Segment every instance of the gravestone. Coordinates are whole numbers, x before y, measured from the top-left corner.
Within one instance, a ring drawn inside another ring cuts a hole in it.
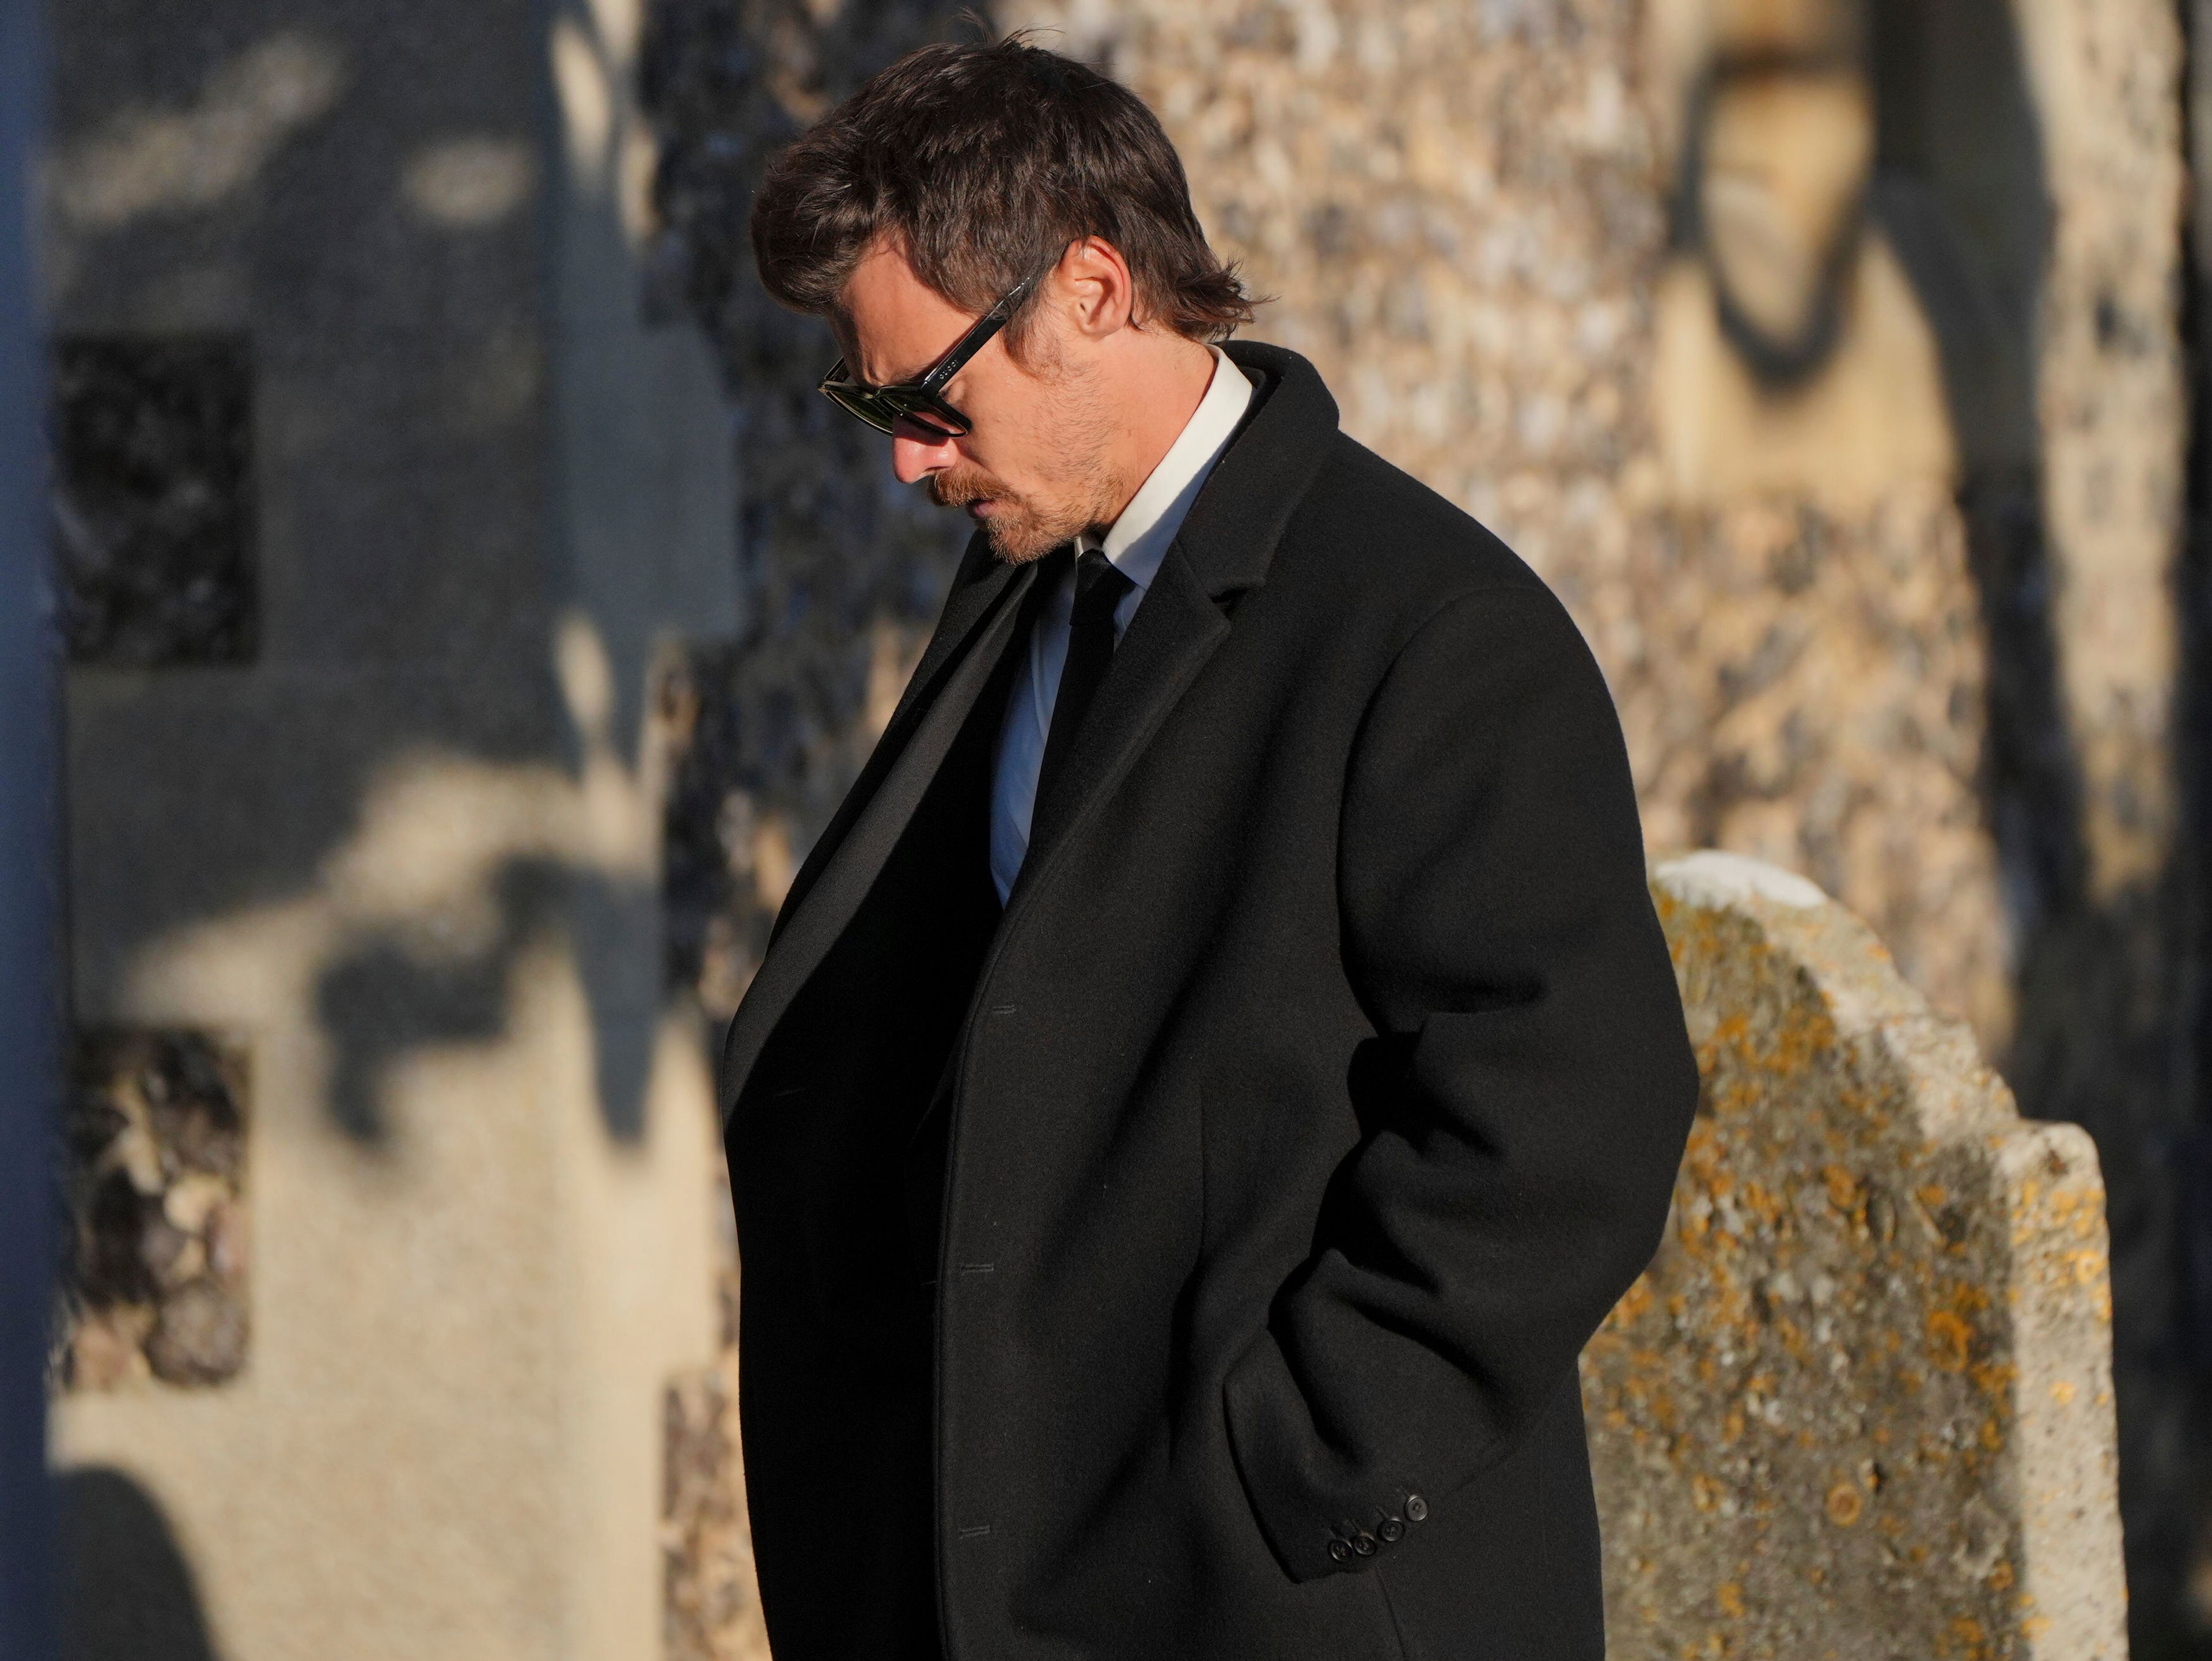
[[[1939,1015],[1905,983],[1872,932],[1803,879],[1739,856],[1708,851],[1657,866],[1651,885],[1671,947],[1703,1079],[1700,1102],[1660,1252],[1584,1352],[1583,1384],[1604,1536],[1610,1652],[1617,1657],[2059,1658],[2125,1657],[2103,1189],[2093,1144],[2078,1127],[2023,1121],[1961,1022]]]

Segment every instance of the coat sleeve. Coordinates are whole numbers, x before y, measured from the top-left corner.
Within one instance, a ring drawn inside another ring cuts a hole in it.
[[[1550,592],[1534,584],[1480,589],[1446,604],[1405,645],[1367,709],[1346,776],[1337,871],[1346,970],[1375,1028],[1350,1074],[1362,1137],[1333,1176],[1308,1259],[1277,1293],[1267,1327],[1234,1363],[1224,1386],[1229,1432],[1245,1489],[1265,1534],[1290,1575],[1302,1580],[1368,1561],[1359,1533],[1450,1506],[1453,1494],[1505,1455],[1555,1391],[1574,1387],[1578,1350],[1656,1250],[1698,1084],[1667,947],[1650,899],[1628,762],[1610,695],[1578,631]]]

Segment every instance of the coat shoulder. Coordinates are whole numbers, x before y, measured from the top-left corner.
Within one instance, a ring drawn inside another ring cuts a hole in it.
[[[1548,597],[1550,591],[1540,577],[1498,537],[1440,494],[1348,436],[1340,434],[1286,528],[1269,575],[1269,586],[1291,587],[1341,618],[1384,613],[1419,622],[1445,604],[1479,589],[1521,589]]]

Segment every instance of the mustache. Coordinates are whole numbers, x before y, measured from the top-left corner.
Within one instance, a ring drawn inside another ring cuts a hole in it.
[[[984,498],[1006,498],[1006,493],[995,479],[980,471],[952,470],[929,476],[925,486],[931,502],[940,508],[958,508]]]

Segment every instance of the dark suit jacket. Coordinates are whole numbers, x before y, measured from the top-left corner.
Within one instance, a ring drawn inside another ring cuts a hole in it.
[[[802,870],[726,1043],[722,1091],[743,1252],[742,1412],[759,1583],[778,1661],[868,1661],[943,1651],[949,1660],[1599,1658],[1603,1648],[1598,1540],[1574,1363],[1580,1347],[1656,1249],[1698,1086],[1667,951],[1649,900],[1630,774],[1609,695],[1576,628],[1538,578],[1477,523],[1337,431],[1335,405],[1309,363],[1284,350],[1240,344],[1230,354],[1262,384],[1126,633],[1077,745],[1036,813],[1028,861],[1000,919],[983,867],[989,745],[1032,577],[971,545],[933,638],[876,753]],[[902,1196],[942,1174],[917,1273]]]

